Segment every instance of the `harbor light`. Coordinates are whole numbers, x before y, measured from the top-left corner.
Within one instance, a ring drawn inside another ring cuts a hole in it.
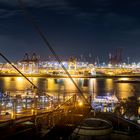
[[[32,115],[34,115],[34,111],[36,110],[32,109],[31,110]]]
[[[81,100],[78,105],[81,106],[83,106],[83,102]]]
[[[11,119],[14,119],[15,117],[14,112],[11,112]]]

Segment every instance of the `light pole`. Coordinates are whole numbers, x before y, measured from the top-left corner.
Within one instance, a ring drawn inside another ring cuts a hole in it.
[[[130,57],[127,57],[127,62],[129,66],[130,61]]]

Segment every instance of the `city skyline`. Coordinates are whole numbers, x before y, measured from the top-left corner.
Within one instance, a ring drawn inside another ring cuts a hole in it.
[[[82,0],[41,0],[37,1],[31,0],[23,0],[27,5],[28,9],[34,18],[42,29],[46,36],[48,40],[58,55],[63,58],[73,56],[79,56],[81,55],[88,56],[90,53],[92,58],[96,58],[98,56],[101,62],[108,61],[109,53],[114,53],[117,48],[122,48],[123,61],[127,61],[127,57],[129,57],[130,61],[140,61],[139,54],[140,49],[139,47],[140,43],[139,39],[140,31],[140,19],[139,15],[140,11],[139,9],[140,3],[138,0],[130,1],[132,0],[90,0],[86,1]],[[38,54],[43,58],[47,58],[51,54],[49,50],[41,39],[30,22],[25,16],[21,8],[16,0],[11,1],[5,0],[0,0],[0,42],[0,51],[6,55],[11,61],[22,59],[25,52],[31,53],[34,52]]]

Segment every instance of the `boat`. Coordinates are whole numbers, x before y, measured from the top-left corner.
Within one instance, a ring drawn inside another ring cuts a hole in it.
[[[92,104],[92,108],[93,107],[95,111],[104,112],[113,112],[115,108],[115,106],[118,102],[118,98],[114,95],[108,95],[104,96],[98,96],[94,97]]]
[[[118,102],[118,98],[114,95],[108,95],[104,96],[96,96],[93,101],[95,103],[117,103]]]

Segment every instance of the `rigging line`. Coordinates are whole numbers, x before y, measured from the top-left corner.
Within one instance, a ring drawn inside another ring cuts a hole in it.
[[[28,11],[26,7],[25,1],[24,3],[22,0],[16,0],[18,1],[20,6],[23,10],[25,14],[32,24],[37,31],[37,32],[40,36],[43,41],[44,41],[46,45],[50,50],[51,52],[59,63],[65,72],[71,80],[72,82],[75,86],[83,99],[88,103],[92,110],[92,106],[91,105],[87,100],[83,94],[81,90],[75,82],[72,77],[67,70],[64,65],[63,65],[61,60],[54,50],[51,45],[48,41],[41,28],[37,23],[32,16]]]
[[[18,68],[11,63],[9,59],[5,57],[1,52],[0,54],[9,64],[21,74],[27,81],[31,83],[31,86],[32,84],[34,89],[38,89],[38,87],[25,76]]]

